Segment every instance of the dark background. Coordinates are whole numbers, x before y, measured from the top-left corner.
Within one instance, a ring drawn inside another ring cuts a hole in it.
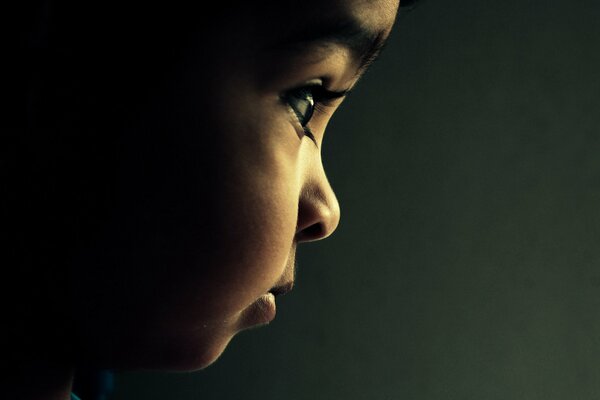
[[[315,399],[600,399],[600,43],[600,1],[542,1],[422,0],[414,10],[401,16],[386,51],[332,120],[323,150],[326,169],[342,206],[342,221],[334,236],[323,242],[306,245],[300,250],[298,284],[293,293],[280,300],[278,318],[268,327],[239,334],[218,362],[202,372],[177,374],[131,372],[117,374],[114,399],[237,399],[286,400]]]

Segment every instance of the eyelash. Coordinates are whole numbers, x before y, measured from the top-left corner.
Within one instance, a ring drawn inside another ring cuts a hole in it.
[[[329,90],[321,85],[307,85],[297,88],[291,89],[282,96],[282,100],[289,106],[294,113],[304,131],[305,135],[314,142],[316,143],[316,138],[308,126],[308,124],[311,120],[315,110],[319,110],[321,106],[326,106],[331,104],[334,100],[348,96],[349,90],[342,91],[338,92]],[[308,105],[304,113],[291,103],[299,99],[302,101],[308,101]]]

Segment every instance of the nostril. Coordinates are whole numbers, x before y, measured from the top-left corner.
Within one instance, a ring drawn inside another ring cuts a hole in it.
[[[326,231],[324,225],[321,223],[315,223],[303,229],[297,233],[297,241],[311,241],[318,240],[326,236]]]

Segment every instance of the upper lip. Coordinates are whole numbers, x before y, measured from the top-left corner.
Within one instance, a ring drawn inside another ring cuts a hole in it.
[[[294,283],[295,282],[291,281],[284,284],[275,287],[270,290],[269,292],[276,296],[284,295],[293,289]]]

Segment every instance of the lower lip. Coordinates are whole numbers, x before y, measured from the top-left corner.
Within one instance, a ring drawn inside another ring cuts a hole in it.
[[[245,325],[249,327],[252,326],[268,324],[276,317],[276,307],[275,296],[271,293],[267,293],[258,298],[251,306],[246,309],[243,319]]]

